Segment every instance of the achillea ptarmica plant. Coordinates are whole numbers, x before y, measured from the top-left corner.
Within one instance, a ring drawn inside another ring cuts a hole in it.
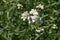
[[[23,8],[23,5],[19,3],[18,2],[17,6],[19,10],[22,6]]]
[[[32,10],[28,13],[35,15],[33,16],[38,16],[38,13],[36,9],[30,9]]]
[[[37,8],[44,9],[44,5],[40,4],[35,7]]]
[[[40,18],[36,9],[30,9],[32,10],[28,12],[27,10],[26,12],[22,13],[21,20],[22,18],[24,22],[27,18],[29,24],[30,23],[34,23],[41,20],[40,19]],[[31,14],[33,15],[30,15]]]
[[[22,18],[24,22],[27,18],[29,14],[28,15],[28,11],[24,11],[26,12],[22,13],[21,18],[21,20]]]

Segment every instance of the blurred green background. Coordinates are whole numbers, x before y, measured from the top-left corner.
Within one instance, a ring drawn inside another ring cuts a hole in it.
[[[0,40],[60,40],[60,0],[0,0]],[[44,5],[44,9],[43,10],[39,9],[37,9],[40,17],[42,17],[42,21],[43,23],[35,24],[33,23],[34,24],[30,24],[29,25],[28,20],[24,21],[21,19],[21,14],[26,11],[30,11],[31,9],[35,9],[36,5],[37,5],[40,4]],[[44,28],[44,31],[38,32],[37,32],[34,30],[38,28]],[[23,5],[23,8],[19,9],[17,9],[17,4],[19,3]],[[53,28],[56,27],[58,28]]]

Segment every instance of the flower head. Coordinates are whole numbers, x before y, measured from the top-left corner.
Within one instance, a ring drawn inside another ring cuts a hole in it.
[[[22,14],[21,19],[23,19],[24,22],[27,18],[28,16],[28,11],[26,11]]]
[[[38,18],[39,20],[39,16],[31,16],[32,22],[36,22],[37,20]]]
[[[52,28],[55,29],[59,28],[57,27],[56,24],[53,24]]]
[[[36,29],[36,32],[39,32],[44,31],[44,28],[40,28],[42,29]]]
[[[38,15],[38,11],[37,13],[36,9],[30,9],[32,10],[28,13],[35,15]]]
[[[40,29],[36,29],[36,32],[40,32],[41,30]]]
[[[44,5],[39,4],[39,5],[35,7],[38,8],[44,9]]]
[[[22,6],[23,7],[24,6],[18,3],[17,6],[19,10]]]

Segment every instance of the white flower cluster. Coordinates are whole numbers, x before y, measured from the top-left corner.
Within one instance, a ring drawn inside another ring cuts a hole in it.
[[[38,11],[37,13],[36,9],[31,9],[31,11],[27,12],[29,11],[25,11],[22,15],[21,20],[22,18],[24,22],[26,19],[27,19],[29,23],[34,22],[38,21],[36,20],[40,18],[38,15]],[[28,15],[31,14],[33,15]]]
[[[59,28],[57,27],[56,24],[53,24],[52,28],[55,29]]]
[[[44,31],[44,28],[40,28],[42,29],[36,29],[35,31],[39,33],[39,32]]]
[[[22,6],[23,8],[23,5],[18,3],[17,6],[19,10]]]
[[[34,16],[29,17],[32,19],[32,22],[36,22],[37,20],[38,19],[39,19],[38,13],[36,9],[32,9],[30,10],[32,11],[28,12]]]
[[[44,9],[44,5],[40,4],[35,7],[37,8]]]
[[[31,11],[27,12],[29,11],[26,11],[23,13],[22,14],[21,20],[22,18],[24,22],[26,19],[27,19],[30,24],[32,22],[33,23],[39,20],[41,20],[41,18],[40,18],[36,9],[31,9]],[[35,7],[38,8],[44,9],[44,5],[39,4],[39,5]],[[21,4],[16,5],[18,6],[18,10],[20,6],[23,7]],[[32,15],[31,16],[31,14],[32,14]]]
[[[22,18],[24,22],[27,18],[29,14],[28,15],[28,11],[24,11],[26,12],[22,13],[21,18],[21,20]]]
[[[35,15],[33,16],[37,16],[38,15],[38,11],[37,13],[36,9],[30,9],[32,10],[28,13]]]
[[[35,7],[37,8],[44,9],[44,5],[40,4]],[[23,5],[19,3],[18,2],[17,6],[19,10],[22,6],[23,8]],[[35,10],[32,9],[34,13]]]

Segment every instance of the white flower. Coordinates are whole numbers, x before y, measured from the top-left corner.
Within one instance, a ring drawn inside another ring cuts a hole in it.
[[[32,22],[38,21],[36,20],[40,17],[38,16],[31,16]]]
[[[57,29],[59,27],[53,27],[55,26],[51,27],[54,29]]]
[[[44,31],[43,27],[42,29],[41,27],[41,31]]]
[[[26,11],[21,15],[23,16],[27,16],[28,15],[28,11]]]
[[[22,8],[18,6],[18,9]]]
[[[32,21],[28,21],[29,25],[31,22]]]
[[[40,29],[36,29],[36,32],[40,32],[45,30],[42,28]]]
[[[23,7],[24,6],[18,3],[17,6],[19,6]]]
[[[55,29],[59,28],[57,27],[56,24],[53,24],[52,28]]]
[[[24,22],[27,18],[29,14],[28,15],[28,11],[27,11],[23,13],[21,17],[21,20],[22,18]]]
[[[40,32],[41,30],[40,29],[36,29],[36,32]]]
[[[44,9],[44,5],[39,4],[39,5],[35,7],[38,8]]]
[[[40,17],[38,16],[31,16],[32,19],[38,19]]]
[[[28,23],[32,23],[31,22],[33,23],[36,22],[39,18],[39,16],[28,16],[27,20],[28,18]]]
[[[19,10],[22,6],[23,7],[24,6],[18,3],[17,6]]]
[[[30,9],[32,10],[28,13],[35,15],[38,15],[38,11],[37,13],[36,9]]]
[[[23,19],[24,22],[26,19],[26,17],[21,17],[21,19]]]
[[[34,18],[32,21],[33,22],[35,22]]]

